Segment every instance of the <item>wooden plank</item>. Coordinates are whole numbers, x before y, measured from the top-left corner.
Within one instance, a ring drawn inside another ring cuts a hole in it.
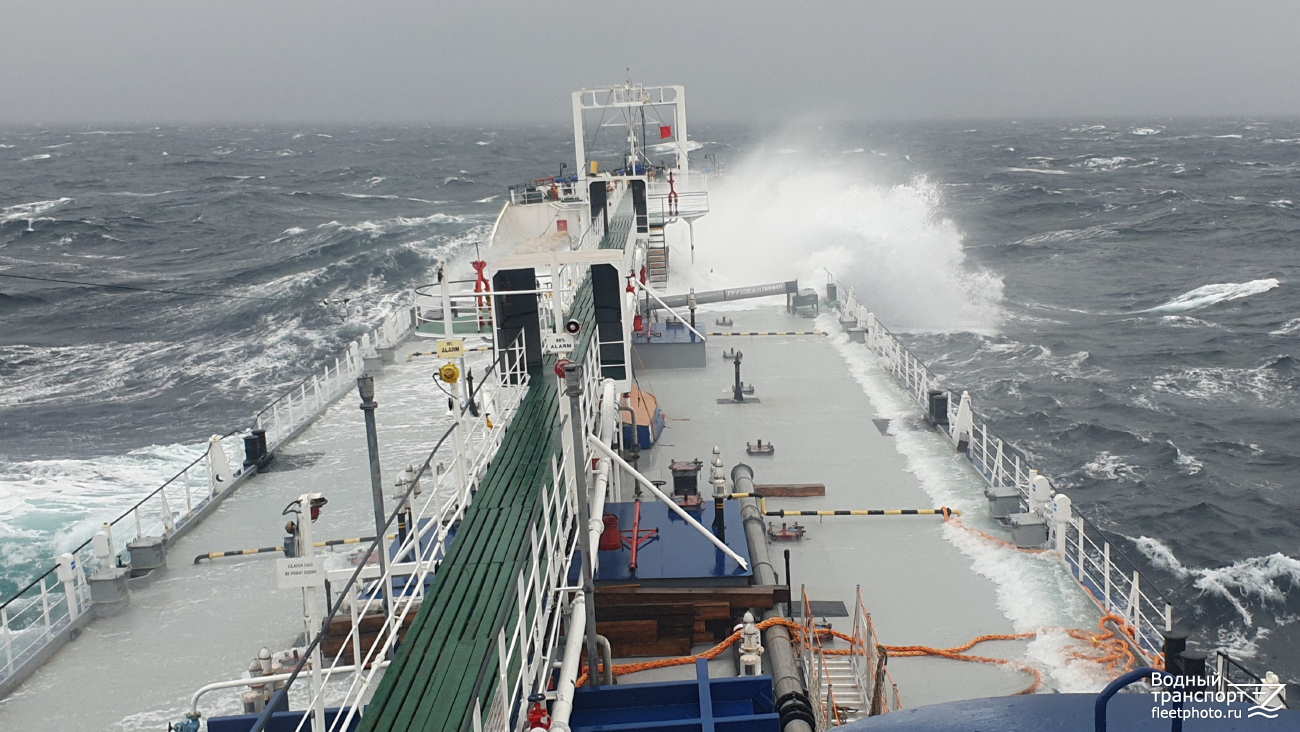
[[[604,636],[612,642],[635,642],[653,640],[658,638],[658,624],[656,620],[642,620],[612,621],[597,622],[597,633]]]
[[[730,603],[724,601],[713,603],[700,603],[695,606],[695,619],[698,621],[715,620],[732,620],[734,614]]]
[[[631,589],[622,588],[609,592],[597,587],[596,598],[597,613],[604,607],[629,606],[644,604],[663,604],[686,603],[693,605],[704,603],[726,601],[733,607],[754,607],[768,610],[776,604],[789,602],[789,588],[784,585],[752,585],[748,586],[696,588],[663,588],[659,587]]]
[[[826,488],[824,484],[755,484],[755,492],[765,497],[804,497],[825,496]]]
[[[685,637],[635,643],[620,643],[616,645],[611,640],[611,653],[616,658],[655,657],[672,657],[685,656],[690,654],[693,641],[692,637]]]

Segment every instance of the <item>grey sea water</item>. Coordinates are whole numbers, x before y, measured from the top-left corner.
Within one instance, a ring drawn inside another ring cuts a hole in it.
[[[763,205],[802,225],[799,252],[849,251],[859,260],[846,274],[859,293],[953,388],[970,390],[978,410],[1088,512],[1180,607],[1180,620],[1211,642],[1231,645],[1263,665],[1300,678],[1300,495],[1295,346],[1300,324],[1294,244],[1300,219],[1300,122],[1280,120],[1091,121],[844,126],[776,139],[747,129],[693,125],[702,150],[735,177],[770,159],[814,171],[764,183]],[[0,272],[226,296],[189,297],[0,278],[0,595],[15,590],[60,552],[195,456],[206,437],[244,425],[261,406],[369,326],[395,292],[430,280],[438,257],[483,243],[510,184],[551,174],[570,161],[570,132],[557,128],[428,128],[0,130]],[[838,222],[800,222],[809,210]]]

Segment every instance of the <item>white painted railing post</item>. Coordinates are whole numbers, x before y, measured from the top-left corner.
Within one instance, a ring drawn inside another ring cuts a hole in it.
[[[7,607],[0,607],[0,627],[2,627],[4,635],[4,643],[6,655],[6,662],[7,674],[13,674],[13,661],[12,632],[9,624],[8,611]]]
[[[1085,526],[1082,515],[1075,518],[1076,525],[1077,539],[1077,550],[1078,578],[1082,582],[1086,571],[1084,563],[1086,555],[1085,552],[1085,539],[1084,528]]]
[[[41,599],[45,632],[47,639],[51,634],[51,625],[48,595],[45,578],[40,579]]]
[[[1111,573],[1111,561],[1110,552],[1111,546],[1107,540],[1103,546],[1104,598],[1104,609],[1108,614],[1112,608],[1111,593],[1112,588]]]
[[[75,621],[80,613],[76,584],[76,562],[71,553],[64,553],[59,556],[57,561],[56,578],[63,586],[68,609],[69,621]],[[47,610],[47,627],[48,623],[48,608]]]

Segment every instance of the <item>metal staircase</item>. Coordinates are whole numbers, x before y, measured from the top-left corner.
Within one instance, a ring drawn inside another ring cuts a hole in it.
[[[669,250],[666,240],[663,225],[657,226],[651,225],[649,229],[649,238],[646,255],[646,260],[649,284],[654,288],[661,290],[665,289],[668,282]]]
[[[822,654],[823,672],[820,693],[822,702],[833,724],[839,725],[868,716],[870,709],[870,701],[865,690],[860,686],[853,662],[849,656]]]

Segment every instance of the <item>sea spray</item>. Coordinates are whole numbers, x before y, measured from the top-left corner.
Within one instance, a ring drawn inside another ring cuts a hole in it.
[[[841,165],[831,167],[797,152],[778,156],[759,151],[732,168],[724,180],[709,187],[712,212],[696,224],[698,275],[674,279],[701,290],[766,283],[798,278],[802,286],[821,286],[829,269],[840,281],[854,285],[860,298],[878,308],[877,315],[896,328],[931,331],[972,330],[982,332],[996,331],[1001,319],[1002,282],[994,273],[970,266],[964,254],[962,234],[951,220],[941,216],[942,202],[938,186],[922,176],[904,184],[888,185],[869,182],[865,171]],[[687,255],[679,226],[675,257]]]

